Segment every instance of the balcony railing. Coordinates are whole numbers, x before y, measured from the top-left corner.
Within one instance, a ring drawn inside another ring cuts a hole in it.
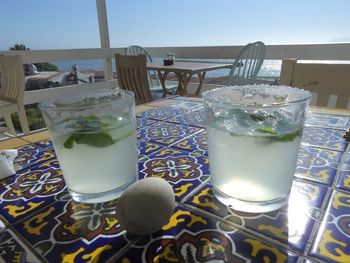
[[[44,89],[28,91],[25,92],[24,101],[25,105],[38,103],[44,99],[55,96],[83,91],[87,89],[99,89],[117,84],[113,77],[112,61],[115,53],[124,53],[124,48],[94,48],[92,49],[76,49],[54,50],[37,50],[15,51],[6,51],[0,52],[0,54],[21,54],[25,64],[48,62],[59,62],[73,60],[83,60],[100,59],[106,61],[104,70],[104,74],[106,81]],[[284,58],[295,58],[299,60],[329,60],[350,61],[350,43],[337,43],[335,44],[306,44],[284,45],[267,45],[266,54],[266,60],[281,60]],[[169,52],[175,53],[177,59],[206,60],[219,59],[223,60],[232,59],[236,57],[243,46],[204,46],[200,47],[146,47],[152,57],[163,58]],[[203,91],[210,88],[214,85],[204,84]],[[195,87],[194,85],[189,85],[189,91]]]
[[[306,44],[284,45],[267,45],[266,54],[266,59],[282,60],[284,58],[295,58],[299,60],[350,60],[350,43],[339,43],[335,44]],[[6,51],[0,52],[0,54],[21,54],[23,58],[24,63],[28,64],[32,63],[49,62],[53,61],[57,62],[71,60],[79,60],[102,59],[111,62],[115,53],[124,53],[124,48],[94,48],[92,49],[77,49],[55,50],[37,50],[15,51]],[[203,46],[201,47],[148,47],[147,49],[153,57],[163,58],[167,53],[172,52],[176,54],[177,59],[233,59],[244,46]],[[90,84],[75,85],[56,88],[52,88],[44,90],[27,91],[25,95],[25,104],[29,104],[36,103],[48,97],[74,92],[80,89],[93,88],[99,88],[107,84],[105,83],[95,83],[94,85]],[[112,68],[104,68],[106,80],[113,80]]]

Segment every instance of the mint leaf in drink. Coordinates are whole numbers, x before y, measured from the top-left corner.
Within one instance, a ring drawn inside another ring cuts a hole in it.
[[[68,149],[72,149],[74,144],[74,137],[72,134],[64,143],[64,147]]]
[[[99,147],[106,147],[113,144],[114,142],[112,138],[108,133],[104,132],[100,132],[96,133],[76,134],[74,136],[74,141],[78,144],[85,144],[90,146]]]
[[[229,129],[231,135],[236,136],[246,134],[250,134],[253,136],[262,137],[258,140],[264,143],[277,142],[288,142],[293,141],[296,137],[301,136],[302,127],[300,127],[295,124],[293,115],[289,111],[283,110],[255,109],[251,110],[232,108],[222,117],[218,116],[216,119],[216,123],[220,128],[221,126],[225,129]]]
[[[269,133],[271,132],[266,132],[267,135],[265,136],[257,136],[257,143],[262,144],[267,144],[277,142],[282,142],[280,143],[286,142],[290,142],[294,141],[297,137],[300,137],[302,133],[301,130],[298,130],[298,131],[282,134],[277,132],[274,134]]]
[[[274,134],[278,134],[277,133],[274,128],[270,127],[266,127],[262,128],[259,128],[256,130],[262,133]]]
[[[292,141],[297,137],[302,135],[301,132],[302,131],[296,131],[296,132],[283,135],[275,137],[271,137],[274,139],[280,142],[287,142]]]
[[[103,132],[99,132],[97,133],[86,133],[74,134],[69,137],[64,143],[64,147],[68,149],[72,149],[74,145],[74,142],[78,144],[85,144],[90,146],[102,148],[100,147],[106,147],[113,144],[114,142],[112,138],[108,133]]]
[[[70,149],[74,148],[74,143],[79,144],[84,144],[95,147],[106,147],[111,145],[123,138],[125,138],[132,134],[133,131],[125,120],[121,118],[119,119],[115,118],[112,116],[104,116],[98,117],[94,115],[88,115],[90,116],[77,117],[79,118],[69,120],[69,127],[75,130],[63,144],[65,148]],[[113,131],[113,137],[107,132],[117,129],[117,133]]]

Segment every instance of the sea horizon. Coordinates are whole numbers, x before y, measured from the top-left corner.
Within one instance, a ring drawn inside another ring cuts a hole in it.
[[[54,62],[49,62],[57,66],[60,71],[67,71],[67,72],[71,71],[73,66],[77,65],[80,71],[104,71],[104,61],[101,59],[92,59],[90,60],[73,60]],[[259,72],[258,76],[271,77],[279,77],[282,60],[265,60]],[[208,71],[205,78],[210,78],[226,76],[230,73],[230,69],[220,69],[218,70]],[[234,59],[194,59],[197,61],[203,60],[204,61],[216,62],[229,63],[233,63]],[[115,65],[113,60],[112,67],[115,72]],[[154,61],[161,60],[161,58],[155,58]]]
[[[74,60],[55,62],[50,62],[57,66],[60,71],[71,71],[73,65],[77,65],[80,71],[104,71],[104,61],[101,59],[92,59],[90,60]],[[271,60],[265,59],[261,68],[259,72],[258,76],[263,77],[279,78],[280,74],[282,60]],[[220,69],[218,70],[208,71],[205,78],[212,78],[219,77],[228,76],[230,69]],[[203,60],[204,61],[216,62],[229,63],[233,63],[234,59],[193,59],[199,61]],[[322,63],[350,63],[350,61],[325,60],[324,60],[322,60]],[[314,63],[321,62],[316,60],[309,60],[308,62]],[[115,72],[115,65],[113,60],[112,67]],[[161,58],[155,58],[154,61],[161,60]],[[300,60],[301,63],[305,60]]]

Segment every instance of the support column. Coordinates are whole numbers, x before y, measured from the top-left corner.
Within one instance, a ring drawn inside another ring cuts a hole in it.
[[[109,37],[108,24],[106,8],[105,0],[96,0],[96,5],[97,9],[99,26],[100,38],[101,48],[110,48],[110,42]],[[104,69],[105,79],[109,80],[113,79],[112,60],[112,58],[107,58],[105,61],[104,65]]]

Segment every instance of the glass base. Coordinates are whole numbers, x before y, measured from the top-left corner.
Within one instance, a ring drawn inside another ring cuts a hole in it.
[[[273,200],[267,201],[256,202],[244,201],[239,199],[233,198],[232,197],[225,194],[213,186],[212,185],[213,192],[216,198],[222,203],[228,206],[234,210],[250,213],[261,213],[270,212],[278,209],[288,203],[289,196],[289,192],[285,195],[279,198]]]
[[[74,201],[80,202],[83,203],[100,203],[110,201],[118,198],[122,194],[125,189],[135,182],[136,182],[136,179],[122,186],[112,190],[106,192],[98,193],[88,193],[90,194],[85,193],[81,193],[75,192],[70,189],[68,189],[70,194]]]

